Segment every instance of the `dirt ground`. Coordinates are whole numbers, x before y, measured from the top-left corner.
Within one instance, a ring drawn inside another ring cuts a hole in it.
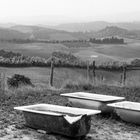
[[[59,94],[63,91],[54,91],[48,90],[46,93],[46,91],[42,93],[33,93],[35,94],[29,93],[28,95],[20,96],[12,96],[8,98],[5,100],[1,101],[0,106],[0,140],[71,140],[72,138],[65,137],[60,135],[52,134],[47,134],[41,133],[36,130],[26,127],[24,118],[21,112],[20,112],[13,110],[13,107],[21,105],[29,104],[42,103],[49,103],[63,105],[67,103],[67,99],[60,97]],[[138,126],[124,122],[117,117],[113,115],[106,116],[104,115],[97,115],[92,117],[90,133],[89,131],[88,135],[83,139],[88,140],[138,140],[140,139],[140,126]]]

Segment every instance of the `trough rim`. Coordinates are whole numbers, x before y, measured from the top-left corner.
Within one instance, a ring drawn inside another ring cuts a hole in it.
[[[109,102],[118,101],[125,100],[125,97],[115,96],[106,95],[100,94],[91,93],[85,92],[76,92],[72,93],[64,93],[59,95],[66,97],[73,98],[88,100],[97,101],[107,103],[105,102]],[[75,95],[80,93],[81,94],[85,93],[86,94],[96,95],[101,96],[111,97],[114,99],[105,99],[103,98],[104,99],[99,99],[95,97],[93,98],[95,99],[88,97],[80,97],[77,95]]]
[[[79,110],[87,112],[87,113],[76,114],[77,116],[84,115],[90,116],[95,115],[101,113],[101,111],[100,110],[96,110],[86,109],[73,107],[63,106],[58,105],[46,104],[36,104],[32,105],[22,106],[14,107],[15,110],[20,110],[21,111],[35,113],[47,115],[60,116],[67,116],[67,113],[66,115],[64,114],[52,112],[48,111],[49,112],[45,111],[39,111],[30,109],[33,107],[44,106],[50,107],[48,106],[53,107],[59,107],[63,109],[65,108],[66,109],[78,110],[77,111]],[[73,114],[75,115],[74,112]],[[65,111],[64,112],[65,114]]]
[[[140,108],[136,109],[137,108],[130,108],[124,105],[124,106],[121,104],[125,103],[123,104],[127,103],[138,104],[140,105],[140,103],[138,102],[124,101],[119,102],[115,103],[107,104],[107,106],[113,107],[117,109],[121,109],[133,111],[140,112]]]

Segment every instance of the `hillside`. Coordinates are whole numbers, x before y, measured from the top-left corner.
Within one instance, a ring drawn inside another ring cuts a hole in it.
[[[0,28],[0,39],[8,39],[6,40],[11,39],[16,39],[14,38],[19,39],[25,39],[29,38],[29,34],[20,32],[18,31],[6,28]]]
[[[117,27],[118,26],[107,26],[107,27],[101,30],[96,32],[96,33],[93,34],[94,37],[101,38],[106,37],[117,36],[123,38],[136,39],[140,39],[140,31],[130,31],[126,29]]]
[[[59,30],[63,30],[71,32],[75,32],[79,31],[81,32],[85,31],[83,32],[88,31],[97,31],[101,30],[107,26],[117,26],[121,28],[123,28],[129,30],[140,30],[140,22],[122,22],[114,23],[102,21],[95,21],[93,22],[77,23],[72,23],[62,24],[55,26],[51,26],[51,28],[57,29]]]
[[[52,26],[52,28],[60,30],[63,30],[71,32],[77,32],[82,31],[80,32],[91,31],[97,31],[102,29],[105,28],[105,27],[111,25],[107,22],[101,21],[97,21],[95,22],[81,23],[75,23],[61,24],[56,26]]]
[[[36,39],[40,39],[53,40],[74,40],[79,39],[78,35],[74,35],[71,33],[65,31],[47,28],[36,26],[30,26],[19,25],[11,27],[12,30],[18,31],[22,33],[26,33],[30,34],[30,38]]]
[[[87,39],[95,37],[96,38],[107,37],[114,36],[118,36],[123,38],[136,39],[140,39],[140,31],[138,30],[129,31],[129,30],[115,26],[107,26],[107,28],[105,22],[102,26],[102,27],[104,26],[106,27],[101,30],[97,31],[83,32],[69,32],[67,31],[54,29],[37,26],[33,26],[17,25],[13,26],[9,28],[0,28],[0,39],[10,40],[11,39],[29,39],[46,40],[67,40],[72,40]],[[82,24],[79,28],[81,28]],[[99,27],[95,28],[98,29],[98,28]],[[96,24],[98,24],[97,22]],[[78,26],[77,28],[78,30]],[[90,26],[89,27],[90,29]]]
[[[0,28],[0,39],[3,40],[21,39],[25,40],[23,39],[30,39],[47,40],[76,40],[83,39],[87,38],[85,34],[83,33],[75,33],[77,32],[73,33],[69,32],[60,30],[52,29],[36,26],[29,26],[19,25],[15,25],[15,26],[4,28]]]

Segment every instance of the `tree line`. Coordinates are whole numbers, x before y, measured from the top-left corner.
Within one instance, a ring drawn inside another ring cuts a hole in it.
[[[106,38],[100,39],[92,38],[91,37],[89,41],[93,43],[102,44],[124,44],[124,40],[125,39],[121,38],[120,39],[116,37],[112,37],[110,38]]]
[[[79,42],[88,42],[88,40],[82,39],[68,40],[54,40],[40,39],[0,39],[0,42],[4,42],[15,43],[20,43],[18,44],[22,43],[20,44],[29,43],[54,43],[52,44],[64,43]]]
[[[67,40],[55,40],[39,39],[28,39],[30,38],[24,39],[0,39],[0,42],[4,42],[15,43],[55,43],[53,44],[62,43],[69,43],[84,42],[90,42],[100,44],[124,44],[124,39],[122,38],[112,37],[110,38],[96,39],[97,38],[83,39]]]

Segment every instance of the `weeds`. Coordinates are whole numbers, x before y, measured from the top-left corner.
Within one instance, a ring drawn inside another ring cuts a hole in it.
[[[140,87],[138,86],[118,86],[118,83],[115,82],[111,84],[98,83],[94,84],[94,83],[83,78],[80,78],[80,81],[79,79],[76,81],[67,80],[63,85],[63,88],[70,90],[77,91],[87,91],[93,93],[109,95],[117,96],[121,96],[126,98],[126,100],[131,101],[140,102]],[[98,82],[97,79],[96,82]]]
[[[80,77],[75,81],[70,80],[70,79],[65,81],[63,85],[62,86],[63,88],[70,89],[74,89],[89,90],[93,89],[95,88],[93,87],[106,85],[111,86],[109,85],[119,86],[119,82],[114,81],[108,82],[110,81],[106,82],[101,80],[97,78],[96,78],[94,82],[92,79],[88,79],[84,77],[80,76],[82,77]]]
[[[31,82],[30,78],[23,76],[25,75],[14,74],[12,77],[7,79],[7,83],[9,87],[17,88],[21,85],[29,85],[33,86],[33,84]]]

